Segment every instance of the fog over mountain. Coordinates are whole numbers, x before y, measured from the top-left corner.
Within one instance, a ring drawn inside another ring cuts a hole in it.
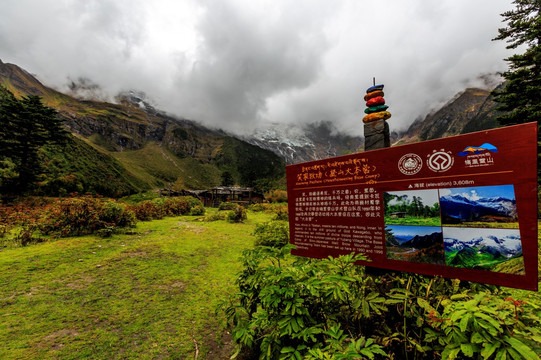
[[[82,96],[113,100],[118,93],[135,90],[147,93],[155,107],[173,114],[238,133],[249,133],[269,123],[304,124],[330,120],[338,130],[362,136],[363,95],[366,88],[372,85],[372,78],[385,85],[385,98],[393,117],[388,121],[393,131],[404,130],[416,119],[442,104],[466,87],[489,87],[494,85],[494,74],[507,68],[504,58],[511,55],[503,42],[492,42],[502,24],[501,13],[512,8],[511,0],[442,0],[437,2],[392,0],[381,2],[350,0],[257,0],[159,0],[153,1],[131,0],[69,1],[42,0],[3,0],[0,15],[0,60],[19,65],[37,76],[42,82],[64,92],[72,91]]]

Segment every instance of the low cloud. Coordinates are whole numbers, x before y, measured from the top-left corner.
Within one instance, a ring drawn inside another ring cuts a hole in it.
[[[0,60],[14,63],[37,75],[46,84],[67,92],[73,79],[83,78],[99,85],[103,96],[112,99],[118,92],[133,89],[145,91],[161,109],[176,115],[200,121],[205,124],[236,132],[248,132],[269,122],[293,123],[298,124],[330,120],[342,131],[362,136],[363,96],[366,88],[372,85],[372,79],[385,84],[385,98],[393,117],[389,121],[392,130],[401,130],[466,87],[487,85],[479,76],[504,71],[508,65],[502,60],[510,55],[503,43],[490,41],[502,25],[500,13],[513,8],[509,0],[444,0],[436,2],[387,0],[383,2],[304,0],[295,1],[187,0],[126,1],[104,0],[90,2],[43,0],[4,0],[0,17]]]

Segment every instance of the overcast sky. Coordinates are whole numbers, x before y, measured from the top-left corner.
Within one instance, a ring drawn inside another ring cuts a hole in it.
[[[482,86],[479,75],[495,73],[508,69],[504,59],[512,54],[502,41],[490,41],[504,24],[500,13],[514,8],[510,0],[249,0],[2,0],[0,15],[0,59],[4,62],[14,63],[34,74],[47,85],[67,92],[69,82],[84,77],[101,86],[106,97],[113,98],[119,91],[133,89],[144,91],[161,110],[231,131],[246,132],[270,122],[301,123],[330,120],[340,129],[362,136],[363,97],[373,78],[385,85],[385,99],[393,118],[388,120],[391,130],[403,130],[418,118],[468,86]]]

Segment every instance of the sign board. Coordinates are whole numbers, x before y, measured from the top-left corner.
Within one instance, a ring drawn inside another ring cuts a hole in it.
[[[537,290],[537,123],[520,125],[321,160],[291,165],[286,168],[287,179],[291,243],[297,247],[291,252],[295,255],[322,258],[355,252],[364,254],[371,260],[360,264],[380,268],[446,277],[505,286]]]

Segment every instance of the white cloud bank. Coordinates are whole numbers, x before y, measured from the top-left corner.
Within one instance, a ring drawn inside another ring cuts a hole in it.
[[[267,122],[302,123],[330,120],[341,130],[361,136],[365,89],[372,85],[372,78],[385,85],[385,98],[393,117],[389,121],[392,130],[403,130],[415,120],[468,86],[480,86],[479,76],[505,70],[507,66],[503,59],[511,55],[503,43],[491,41],[503,25],[500,13],[513,8],[511,1],[495,0],[386,1],[332,0],[203,0],[103,0],[87,1],[65,0],[4,0],[0,14],[0,60],[18,65],[35,74],[46,84],[65,91],[70,81],[83,77],[97,83],[110,98],[122,90],[135,89],[146,92],[156,102],[158,107],[171,113],[235,132],[248,132]]]

